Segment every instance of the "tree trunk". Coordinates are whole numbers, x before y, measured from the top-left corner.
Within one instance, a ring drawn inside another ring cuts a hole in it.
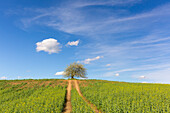
[[[72,74],[71,79],[74,79],[74,76]]]

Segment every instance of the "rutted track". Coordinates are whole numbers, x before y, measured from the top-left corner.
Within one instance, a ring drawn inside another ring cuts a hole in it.
[[[71,86],[72,88],[71,82],[73,81],[69,80],[68,81],[67,93],[66,100],[66,105],[64,109],[64,113],[71,113],[72,109],[71,104]]]
[[[79,87],[77,80],[74,80],[75,85],[76,89],[79,94],[83,99],[86,103],[87,101],[87,104],[89,104],[91,108],[92,108],[95,113],[102,113],[102,112],[98,110],[96,106],[95,106],[91,103],[89,103],[91,102],[87,100],[82,94]]]

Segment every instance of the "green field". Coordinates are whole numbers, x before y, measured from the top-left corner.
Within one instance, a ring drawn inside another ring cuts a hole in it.
[[[43,113],[50,112],[48,113],[57,112],[59,113],[62,112],[64,103],[65,103],[65,98],[67,83],[63,84],[62,83],[63,81],[52,80],[48,81],[44,80],[26,80],[24,81],[1,81],[0,84],[0,109],[1,113],[28,113],[26,112],[35,113]]]
[[[88,81],[80,83],[81,91],[83,95],[100,109],[104,112],[109,113],[107,112],[120,113],[170,113],[170,85],[160,84],[151,84],[131,83],[121,83],[117,82],[97,81]]]
[[[72,93],[71,99],[72,97],[71,101],[72,105],[72,112],[75,113],[94,113],[92,109],[90,107],[79,95],[76,90],[77,89],[73,89],[71,95]]]
[[[85,98],[99,110],[104,113],[170,113],[170,84],[150,84],[134,83],[118,82],[98,80],[80,80],[78,81],[81,92]],[[8,80],[0,81],[0,113],[60,113],[64,111],[66,100],[68,81],[66,80],[46,79],[48,80]],[[71,99],[72,113],[93,113],[95,112],[90,106],[79,94],[75,88],[74,83],[72,81]]]

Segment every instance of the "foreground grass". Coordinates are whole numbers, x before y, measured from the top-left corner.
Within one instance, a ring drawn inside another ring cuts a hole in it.
[[[66,89],[66,85],[68,84],[63,85],[59,84],[60,82],[57,84],[54,83],[57,81],[46,82],[48,81],[41,80],[37,81],[32,80],[34,81],[1,81],[0,84],[0,89],[1,87],[0,94],[0,111],[6,113],[30,113],[28,112],[35,113],[61,113],[63,109],[65,101]]]
[[[71,99],[72,109],[72,113],[94,113],[90,106],[81,98],[83,97],[80,97],[80,96],[76,90],[75,87],[73,90],[72,88],[71,95]]]
[[[92,81],[89,80],[85,81],[80,81],[81,91],[83,95],[100,109],[104,112],[109,113],[170,113],[170,85],[166,84],[151,84],[131,83],[121,83],[117,82],[97,81]]]

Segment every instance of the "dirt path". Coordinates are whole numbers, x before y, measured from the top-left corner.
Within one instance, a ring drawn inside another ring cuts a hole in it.
[[[76,89],[81,97],[82,97],[84,101],[88,103],[95,113],[103,113],[97,109],[92,103],[89,103],[91,102],[87,100],[82,94],[79,87],[77,80],[74,80],[75,85]]]
[[[68,81],[67,94],[66,101],[66,105],[64,109],[64,112],[62,113],[71,113],[72,109],[71,104],[71,86],[72,88],[71,82],[73,81],[69,80]]]

